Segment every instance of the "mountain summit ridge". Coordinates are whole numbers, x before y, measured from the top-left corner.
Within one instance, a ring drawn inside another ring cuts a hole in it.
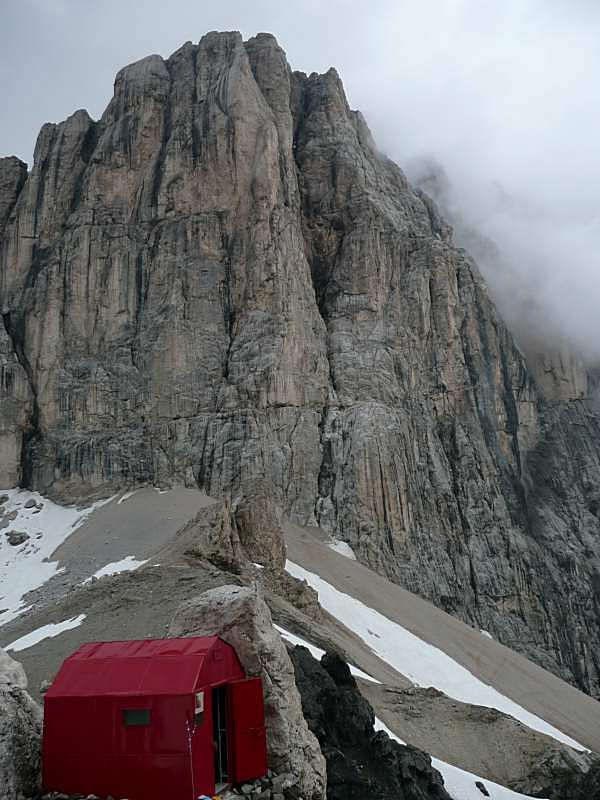
[[[377,151],[363,116],[349,108],[340,78],[333,68],[323,75],[292,72],[274,36],[261,34],[244,42],[240,34],[212,32],[195,45],[188,42],[167,59],[152,55],[118,72],[112,100],[98,122],[80,110],[62,123],[41,128],[31,173],[16,159],[0,159],[0,302],[4,324],[0,332],[0,484],[21,483],[69,501],[138,483],[183,482],[218,497],[262,475],[289,516],[302,524],[316,524],[350,543],[360,560],[597,696],[600,691],[600,536],[600,418],[584,397],[547,398],[496,310],[473,260],[452,242],[452,232],[425,194],[413,190],[400,168]]]

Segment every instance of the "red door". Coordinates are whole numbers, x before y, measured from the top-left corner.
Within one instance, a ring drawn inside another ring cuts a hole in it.
[[[231,721],[232,778],[234,783],[238,784],[248,780],[264,776],[267,772],[267,754],[262,683],[260,678],[251,678],[230,684]]]

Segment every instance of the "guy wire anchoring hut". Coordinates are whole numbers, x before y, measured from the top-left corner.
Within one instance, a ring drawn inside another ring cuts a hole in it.
[[[74,794],[91,794],[136,800],[195,800],[203,794],[211,796],[225,784],[236,784],[266,775],[267,761],[263,696],[261,678],[247,678],[233,648],[217,637],[203,637],[85,644],[65,661],[46,695],[43,744],[43,781],[45,790]]]

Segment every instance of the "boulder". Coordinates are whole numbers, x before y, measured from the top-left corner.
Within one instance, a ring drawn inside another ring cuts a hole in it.
[[[23,667],[0,648],[0,800],[23,800],[36,794],[40,787],[42,714],[41,708],[33,700],[27,692],[27,681]]]
[[[31,537],[27,533],[23,531],[14,530],[10,530],[5,533],[7,538],[8,542],[11,546],[18,546],[26,542]]]
[[[0,690],[10,686],[26,690],[28,685],[26,674],[22,665],[8,655],[6,651],[0,649]]]
[[[279,774],[291,774],[295,782],[287,794],[309,800],[322,800],[325,796],[325,762],[316,738],[309,729],[302,713],[301,701],[295,683],[293,666],[281,638],[273,626],[269,609],[257,589],[227,585],[209,590],[179,608],[172,621],[169,631],[170,636],[203,635],[218,635],[233,646],[247,674],[262,677],[264,692],[269,766]]]
[[[9,526],[10,522],[17,518],[18,512],[13,510],[13,511],[3,514],[0,519],[0,530]]]

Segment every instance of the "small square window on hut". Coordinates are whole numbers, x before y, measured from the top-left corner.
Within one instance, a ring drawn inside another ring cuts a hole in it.
[[[145,726],[150,725],[150,709],[124,709],[122,712],[123,722],[125,726]]]

